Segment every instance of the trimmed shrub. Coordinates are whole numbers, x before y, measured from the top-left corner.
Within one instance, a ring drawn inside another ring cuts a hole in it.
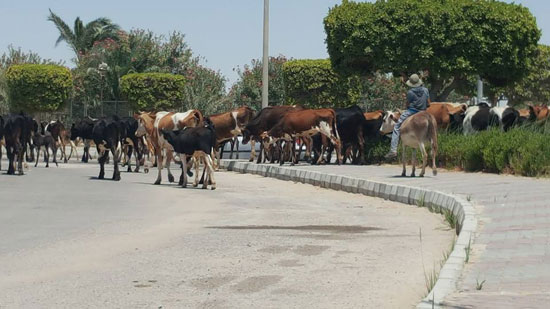
[[[65,67],[56,65],[36,64],[11,65],[6,72],[6,80],[7,84],[10,109],[14,111],[24,111],[29,113],[40,112],[52,112],[61,109],[66,103],[71,95],[72,87],[72,77],[69,69]]]
[[[303,60],[292,60],[283,64],[283,73],[287,98],[290,104],[301,104],[307,107],[335,107],[344,106],[348,103],[346,87],[347,79],[339,77],[332,69],[330,60],[326,59],[318,59],[314,60],[307,59]]]
[[[185,84],[185,76],[163,73],[134,73],[125,75],[121,79],[121,91],[123,95],[134,110],[153,111],[169,109],[176,109],[182,107],[184,98]]]

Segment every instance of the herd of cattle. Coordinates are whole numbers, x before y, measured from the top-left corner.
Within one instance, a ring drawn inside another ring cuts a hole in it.
[[[104,178],[104,166],[110,158],[111,153],[114,166],[112,180],[120,180],[119,164],[127,165],[128,172],[132,172],[131,161],[133,155],[135,162],[134,172],[139,172],[141,165],[147,173],[150,165],[157,165],[158,175],[155,184],[161,184],[161,171],[166,166],[169,182],[175,181],[170,169],[171,162],[176,162],[183,169],[178,183],[185,187],[187,183],[187,176],[193,176],[191,169],[195,168],[194,186],[199,184],[199,165],[204,164],[202,181],[204,189],[210,184],[213,190],[216,186],[214,171],[219,166],[220,154],[225,143],[238,143],[237,136],[242,136],[242,144],[251,143],[251,160],[277,162],[282,165],[286,160],[296,164],[301,157],[301,152],[305,145],[304,159],[316,164],[331,162],[332,153],[336,151],[336,163],[341,164],[349,160],[353,164],[364,164],[365,140],[378,139],[382,134],[388,134],[399,117],[399,112],[383,111],[363,112],[359,106],[330,109],[307,109],[300,106],[269,106],[256,113],[249,107],[243,106],[231,111],[206,117],[198,110],[190,110],[186,112],[142,112],[131,117],[122,118],[115,116],[98,119],[85,118],[67,128],[59,120],[41,124],[25,113],[0,116],[0,160],[2,155],[2,143],[6,149],[9,162],[7,174],[15,174],[16,168],[23,175],[24,158],[37,163],[42,148],[47,168],[49,164],[49,152],[52,152],[53,162],[57,165],[57,153],[59,149],[61,159],[67,162],[75,151],[78,157],[76,143],[81,140],[84,144],[83,162],[88,162],[92,143],[96,146],[100,167],[99,180]],[[549,118],[550,110],[545,106],[531,106],[524,110],[517,110],[511,107],[490,107],[484,104],[469,107],[465,104],[445,103],[432,103],[427,111],[436,121],[438,129],[459,130],[467,134],[486,129],[492,126],[499,126],[505,131],[516,125]],[[256,153],[255,143],[260,143],[260,154]],[[65,150],[68,145],[70,149],[69,155]]]

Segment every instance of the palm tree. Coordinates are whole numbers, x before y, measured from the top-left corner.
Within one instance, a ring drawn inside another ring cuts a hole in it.
[[[91,49],[95,42],[109,38],[117,40],[120,29],[118,25],[113,23],[110,19],[103,17],[98,18],[84,25],[81,19],[77,17],[74,22],[74,29],[72,29],[58,16],[50,10],[50,15],[48,16],[48,20],[53,22],[59,31],[60,35],[55,44],[57,46],[60,42],[65,41],[73,50],[77,56],[77,60],[79,61],[81,56]]]

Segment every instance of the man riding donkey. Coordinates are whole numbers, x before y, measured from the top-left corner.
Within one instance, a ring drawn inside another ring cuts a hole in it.
[[[389,152],[385,157],[388,160],[393,159],[397,157],[397,152],[400,136],[400,129],[403,122],[411,116],[421,111],[425,111],[430,105],[429,92],[427,88],[423,86],[423,82],[417,74],[412,74],[406,83],[410,88],[407,93],[407,108],[401,115],[399,119],[393,128],[391,144],[391,148]]]

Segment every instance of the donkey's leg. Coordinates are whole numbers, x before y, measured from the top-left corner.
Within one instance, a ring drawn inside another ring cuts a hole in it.
[[[412,170],[411,177],[415,177],[416,161],[417,156],[417,152],[416,148],[413,148],[412,151]]]
[[[425,169],[427,162],[427,154],[424,143],[420,143],[420,148],[422,155],[422,168],[421,172],[419,176],[422,177],[423,177],[425,173]]]
[[[402,159],[402,163],[403,167],[401,176],[404,177],[406,176],[406,149],[404,144],[403,143]]]

